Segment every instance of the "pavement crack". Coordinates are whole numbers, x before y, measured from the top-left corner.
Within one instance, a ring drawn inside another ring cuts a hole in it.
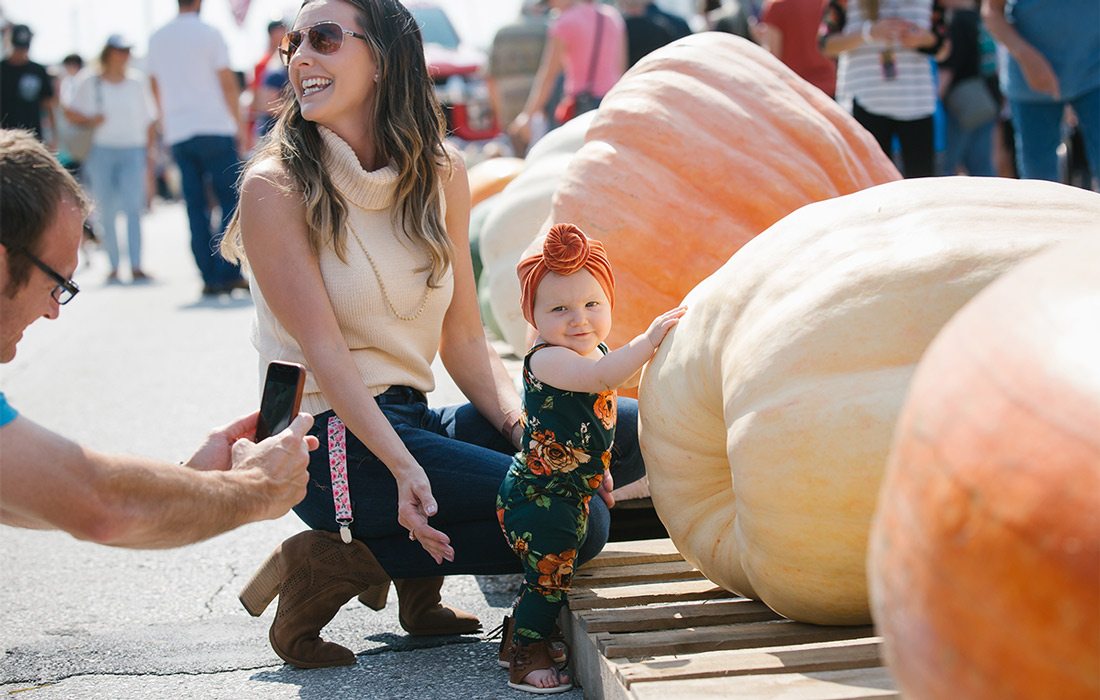
[[[203,615],[200,619],[207,619],[215,614],[214,604],[219,595],[230,586],[231,586],[238,576],[237,566],[234,563],[228,564],[229,574],[228,580],[219,585],[215,591],[208,597],[204,604],[207,614]]]
[[[83,672],[54,677],[47,681],[28,681],[10,680],[3,683],[15,685],[27,684],[28,688],[14,689],[8,692],[23,692],[34,689],[56,685],[68,680],[88,677],[93,678],[128,678],[188,676],[198,677],[203,676],[212,676],[221,674],[282,668],[285,664],[279,663],[228,668],[192,671],[176,671],[166,672],[144,671],[124,672],[120,671],[112,672]]]

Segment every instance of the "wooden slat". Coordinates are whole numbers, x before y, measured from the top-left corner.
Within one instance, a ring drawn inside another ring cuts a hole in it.
[[[577,589],[570,593],[569,606],[571,610],[588,610],[596,608],[606,608],[623,607],[655,603],[730,598],[733,594],[717,586],[708,580],[699,580],[653,583],[634,585],[596,587],[589,589]]]
[[[803,674],[769,674],[765,675],[668,681],[636,684],[629,692],[629,697],[638,700],[668,700],[672,698],[689,698],[702,700],[712,698],[751,698],[755,700],[853,700],[857,698],[900,698],[893,680],[884,667],[871,668],[818,672]]]
[[[597,641],[601,652],[609,658],[649,656],[771,646],[802,644],[872,636],[874,632],[871,626],[847,627],[826,627],[783,620],[768,622],[759,622],[621,634],[607,633],[596,633]]]
[[[612,543],[601,555],[578,571],[561,624],[571,644],[574,679],[583,685],[585,697],[606,700],[675,700],[681,698],[744,698],[806,700],[828,700],[899,697],[895,684],[881,661],[881,641],[870,627],[822,627],[785,620],[762,604],[725,591],[706,579],[681,557],[669,539]]]
[[[873,637],[795,646],[770,647],[748,650],[728,650],[685,655],[661,656],[637,662],[621,662],[617,664],[617,674],[628,689],[635,683],[686,679],[735,676],[771,673],[804,673],[881,666],[881,638]]]
[[[687,562],[681,561],[653,562],[642,564],[611,566],[606,566],[590,569],[586,567],[581,569],[576,573],[573,581],[574,589],[621,584],[639,583],[656,580],[666,581],[705,578],[696,568]]]
[[[609,543],[604,548],[601,553],[581,567],[578,572],[602,567],[617,566],[627,566],[639,564],[660,562],[681,561],[683,557],[668,538]]]
[[[782,619],[779,615],[760,602],[742,598],[726,600],[711,600],[690,603],[606,610],[600,609],[576,611],[575,615],[581,627],[588,632],[635,632],[772,620]]]
[[[618,676],[616,665],[601,654],[597,648],[594,636],[586,633],[576,623],[576,617],[567,612],[560,620],[563,632],[569,644],[570,652],[569,668],[575,684],[584,686],[584,697],[602,700],[631,700],[629,692]]]

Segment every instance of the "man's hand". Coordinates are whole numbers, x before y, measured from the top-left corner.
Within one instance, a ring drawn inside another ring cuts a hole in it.
[[[1030,88],[1036,92],[1048,95],[1055,99],[1060,99],[1060,88],[1057,76],[1053,70],[1049,61],[1038,51],[1029,45],[1018,52],[1015,56],[1027,83]]]
[[[208,435],[205,441],[185,464],[194,469],[202,471],[215,470],[225,471],[231,469],[231,450],[234,443],[240,439],[250,439],[255,433],[258,417],[258,412],[254,412],[216,430]]]
[[[301,412],[286,430],[255,444],[247,436],[242,436],[233,443],[230,451],[231,471],[248,477],[255,482],[253,487],[259,490],[259,510],[254,519],[271,519],[280,517],[304,498],[308,481],[309,451],[318,447],[318,439],[306,434],[313,424],[313,416]],[[226,428],[243,428],[244,424],[239,421]],[[255,421],[252,416],[253,429]]]
[[[212,432],[186,464],[193,469],[246,472],[252,472],[256,480],[255,487],[264,491],[266,498],[260,499],[263,507],[255,519],[278,518],[303,499],[308,481],[308,452],[318,447],[317,438],[306,434],[313,423],[312,417],[304,413],[300,414],[286,430],[257,444],[252,442],[259,413],[252,413]]]

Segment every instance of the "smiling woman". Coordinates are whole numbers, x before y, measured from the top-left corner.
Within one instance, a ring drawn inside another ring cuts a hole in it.
[[[309,464],[312,487],[295,511],[313,530],[297,535],[275,552],[240,595],[249,611],[258,615],[278,592],[279,607],[270,637],[275,652],[293,666],[314,667],[355,663],[352,651],[320,640],[318,633],[348,599],[357,594],[371,605],[384,600],[390,576],[398,589],[400,624],[411,634],[467,634],[481,624],[473,615],[441,605],[442,574],[518,572],[519,566],[500,533],[495,516],[495,496],[521,438],[520,403],[509,376],[487,342],[480,320],[468,244],[469,186],[461,158],[444,144],[444,121],[428,76],[422,39],[413,15],[397,0],[316,0],[303,4],[284,45],[292,94],[243,175],[240,206],[223,244],[223,253],[250,264],[256,312],[254,342],[263,363],[276,359],[302,363],[308,370],[302,407],[314,415],[313,433],[322,442]],[[443,408],[429,407],[424,396],[435,388],[432,366],[436,353],[471,403]],[[620,467],[623,482],[642,476],[632,405],[620,413]],[[606,542],[609,515],[602,502],[592,507],[592,527],[579,559],[592,558]]]

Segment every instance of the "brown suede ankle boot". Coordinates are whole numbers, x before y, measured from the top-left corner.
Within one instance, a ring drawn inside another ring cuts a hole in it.
[[[390,585],[391,581],[387,580],[384,583],[371,586],[358,594],[358,601],[365,606],[375,611],[381,611],[386,607]]]
[[[287,663],[300,668],[313,668],[355,664],[355,656],[348,648],[320,639],[319,632],[333,618],[340,607],[359,592],[388,580],[388,576],[366,545],[356,539],[345,545],[336,533],[311,530],[294,535],[279,545],[241,593],[240,600],[252,615],[259,616],[277,593],[279,597],[278,609],[269,633],[269,639],[274,651]]]
[[[440,592],[444,579],[440,576],[408,579],[397,579],[393,581],[398,594],[399,604],[399,620],[402,628],[412,635],[454,635],[475,633],[481,629],[481,624],[476,616],[461,610],[442,605]]]

